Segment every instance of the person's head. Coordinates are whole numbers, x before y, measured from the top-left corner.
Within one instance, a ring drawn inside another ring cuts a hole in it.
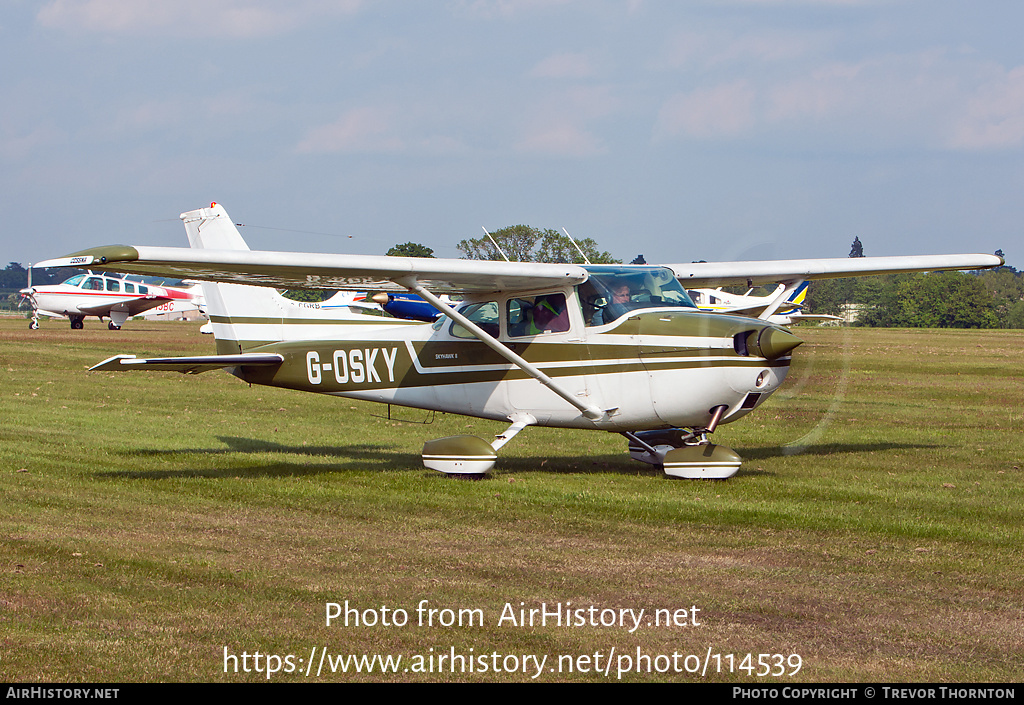
[[[614,286],[612,289],[612,303],[628,303],[630,300],[630,288],[628,284],[623,283]]]

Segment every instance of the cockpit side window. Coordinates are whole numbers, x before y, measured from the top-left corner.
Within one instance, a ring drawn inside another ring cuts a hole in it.
[[[589,279],[577,287],[582,315],[587,326],[597,326],[609,323],[631,311],[646,308],[673,307],[696,308],[693,302],[679,283],[671,269],[662,267],[588,266]]]
[[[104,287],[103,280],[104,279],[96,277],[92,277],[87,279],[83,285],[82,288],[86,290],[91,290],[102,291]]]
[[[487,333],[493,337],[498,337],[500,328],[498,306],[496,301],[470,303],[459,309],[460,313],[479,326]],[[476,339],[475,335],[456,321],[453,320],[449,330],[450,334],[454,337],[466,339]]]

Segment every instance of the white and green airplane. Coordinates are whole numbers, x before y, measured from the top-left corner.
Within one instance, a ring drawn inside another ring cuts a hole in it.
[[[222,368],[246,382],[504,421],[511,425],[492,441],[466,435],[428,441],[422,454],[425,466],[449,474],[479,475],[494,467],[498,450],[523,429],[535,425],[612,432],[627,437],[632,458],[662,467],[667,475],[689,478],[727,478],[736,473],[742,460],[735,452],[708,440],[718,425],[733,422],[757,408],[784,382],[793,351],[802,341],[784,328],[761,319],[699,311],[684,289],[902,272],[1000,267],[1002,258],[983,254],[678,264],[655,266],[549,264],[258,251],[250,251],[222,206],[215,205],[181,214],[192,248],[105,245],[39,264],[202,280],[216,343],[217,355],[143,359],[121,354],[96,365],[92,370],[156,370],[195,373]],[[325,318],[322,311],[282,305],[274,288],[412,292],[445,314],[432,324],[369,317]],[[437,298],[439,293],[461,293],[464,301],[455,310]]]

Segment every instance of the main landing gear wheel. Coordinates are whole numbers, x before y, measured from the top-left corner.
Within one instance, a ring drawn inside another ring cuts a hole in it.
[[[84,328],[84,317],[80,316],[70,318],[70,325],[71,329],[76,330],[80,330]]]
[[[469,435],[460,435],[425,442],[422,457],[425,467],[456,477],[474,476],[480,477],[493,467],[497,458],[494,448],[481,438]]]
[[[30,322],[29,327],[30,330],[36,330],[40,328],[38,320],[34,319],[33,318]]]
[[[111,321],[112,322],[108,322],[108,329],[111,330],[120,330],[121,326],[116,325],[116,324]]]

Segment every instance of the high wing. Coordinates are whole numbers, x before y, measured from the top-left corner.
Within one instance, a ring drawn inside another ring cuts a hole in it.
[[[664,265],[672,269],[683,286],[689,288],[741,285],[753,286],[791,280],[809,280],[926,271],[982,269],[1003,266],[1004,260],[996,255],[976,254],[900,256],[727,262],[708,262]]]
[[[406,291],[413,281],[438,292],[515,291],[583,283],[589,274],[579,265],[396,257],[241,250],[212,250],[185,248],[113,245],[88,249],[65,257],[39,262],[35,267],[75,267],[146,275],[175,276],[209,281],[230,282],[279,288],[336,289],[361,289],[379,291]],[[673,264],[667,265],[687,288],[746,284],[750,286],[790,280],[807,280],[924,271],[979,269],[1002,266],[1003,258],[984,254],[937,255]]]
[[[408,291],[406,282],[417,283],[438,292],[513,291],[536,289],[582,283],[589,275],[578,265],[395,257],[240,250],[227,250],[115,245],[88,249],[65,257],[38,263],[34,267],[73,267],[147,275],[170,276],[210,281],[269,286],[281,289],[354,289],[380,291]]]

